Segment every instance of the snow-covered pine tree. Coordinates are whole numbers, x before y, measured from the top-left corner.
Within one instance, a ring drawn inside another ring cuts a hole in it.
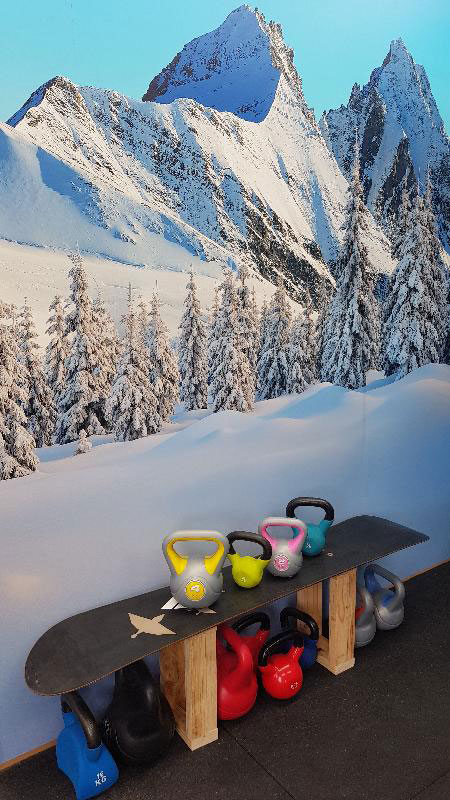
[[[409,211],[405,239],[399,252],[400,260],[392,276],[390,292],[385,305],[383,363],[386,375],[395,375],[398,380],[414,369],[426,364],[439,362],[443,353],[447,313],[447,290],[431,208],[429,190],[422,198],[418,192],[413,206]]]
[[[179,328],[178,354],[179,358],[180,392],[180,399],[184,404],[186,410],[200,409],[207,408],[207,402],[208,388],[207,384],[206,345],[206,335],[192,270],[187,287],[187,293],[184,303],[184,309]]]
[[[446,313],[447,319],[447,328],[445,336],[442,359],[441,358],[442,363],[450,365],[450,276],[447,274],[447,309]]]
[[[216,349],[210,385],[210,390],[214,412],[222,410],[234,410],[245,412],[252,410],[253,396],[253,389],[248,361],[244,354],[240,340],[238,318],[238,300],[234,280],[231,270],[227,270],[221,288],[221,297],[215,325],[216,343]]]
[[[288,350],[292,314],[282,279],[280,276],[277,289],[272,298],[266,313],[263,311],[261,328],[262,332],[261,347],[257,367],[258,393],[259,399],[268,399],[277,397],[284,394],[288,391],[289,365]]]
[[[316,377],[316,328],[312,313],[312,303],[309,293],[305,294],[304,309],[293,322],[290,333],[288,351],[289,372],[287,389],[288,393],[300,393],[315,381]]]
[[[80,430],[80,437],[77,444],[76,448],[73,455],[78,455],[88,453],[92,448],[92,444],[87,437],[85,430]]]
[[[158,432],[161,428],[161,419],[158,412],[158,402],[149,380],[149,357],[142,327],[142,321],[136,313],[133,304],[130,286],[127,312],[123,318],[125,334],[122,346],[122,357],[117,376],[113,384],[112,391],[107,403],[107,412],[116,440],[120,441],[133,440]]]
[[[88,436],[105,433],[105,391],[99,366],[101,359],[101,344],[98,340],[98,332],[93,320],[92,302],[89,296],[86,277],[79,252],[68,255],[73,264],[69,274],[71,281],[71,299],[73,307],[66,319],[66,330],[71,339],[69,346],[69,354],[66,360],[66,386],[60,397],[55,436],[55,440],[61,444],[78,440],[81,430],[85,430]]]
[[[432,192],[430,176],[428,172],[427,178],[426,189],[423,200],[425,219],[425,236],[431,264],[432,278],[431,286],[434,294],[434,301],[437,310],[437,314],[435,323],[438,340],[439,361],[443,361],[446,338],[449,325],[448,288],[448,272],[444,266],[441,243],[438,236],[435,216],[432,204]]]
[[[318,296],[318,311],[315,328],[315,369],[316,377],[320,376],[322,355],[325,338],[325,322],[327,318],[329,303],[330,303],[327,291],[326,280],[321,280],[320,282]]]
[[[265,340],[267,324],[268,314],[268,305],[267,300],[265,297],[259,314],[258,342],[257,356],[256,369],[256,381],[258,386],[258,366],[261,356],[263,344]]]
[[[395,225],[392,230],[391,236],[392,252],[393,258],[397,259],[401,258],[401,253],[404,241],[407,235],[407,230],[409,223],[409,218],[412,199],[407,187],[406,175],[402,182],[401,189],[400,202]],[[415,203],[417,191],[417,187],[412,194],[413,199]]]
[[[449,365],[450,365],[450,327],[447,331],[446,339],[444,345],[442,360],[442,363]]]
[[[255,289],[253,288],[251,296],[251,313],[254,320],[255,329],[254,330],[254,348],[255,358],[254,362],[255,384],[256,389],[256,371],[259,354],[260,344],[260,327],[261,323],[260,314],[257,303]]]
[[[65,386],[65,365],[68,354],[68,343],[66,335],[66,327],[63,303],[61,296],[57,295],[54,299],[49,308],[50,315],[47,324],[46,332],[50,338],[45,353],[44,370],[47,382],[52,393],[53,399],[54,417],[53,424],[55,425],[60,396]]]
[[[168,336],[168,330],[160,315],[160,301],[158,295],[154,292],[151,305],[150,320],[148,339],[150,366],[150,382],[158,401],[158,412],[163,422],[167,421],[173,413],[175,405],[179,397],[178,389],[179,377],[175,355],[169,343]]]
[[[208,322],[207,361],[208,387],[211,385],[213,375],[217,366],[216,360],[218,349],[218,342],[219,342],[217,330],[219,311],[219,287],[216,285],[214,292],[214,298],[212,307]]]
[[[359,175],[359,155],[356,147],[356,155],[349,190],[349,200],[346,213],[346,226],[343,245],[338,265],[336,292],[329,306],[324,325],[323,345],[321,363],[321,379],[342,386],[353,389],[359,388],[365,385],[366,373],[369,369],[376,367],[378,359],[380,326],[378,305],[374,295],[374,278],[370,269],[367,249],[364,242],[368,228],[368,212],[363,201],[363,195]]]
[[[99,292],[93,304],[93,323],[96,330],[100,344],[99,348],[100,362],[99,366],[100,370],[99,376],[103,384],[103,388],[105,397],[109,396],[113,382],[117,373],[121,352],[117,332],[113,321]]]
[[[27,422],[27,427],[34,439],[37,448],[51,444],[55,420],[54,402],[52,393],[43,370],[31,308],[26,300],[21,310],[18,320],[18,326],[20,357],[25,370],[24,374],[26,399],[23,409]]]
[[[27,402],[26,383],[26,373],[25,368],[21,362],[18,344],[18,335],[14,308],[5,304],[0,301],[0,480],[22,477],[36,470],[38,460],[34,451],[35,443],[32,436],[27,429],[27,422],[23,409]]]
[[[258,354],[259,338],[259,323],[254,292],[252,293],[246,282],[248,278],[249,272],[247,267],[244,264],[239,270],[239,278],[236,291],[238,302],[238,326],[241,345],[243,353],[248,362],[249,368],[249,375],[251,383],[251,393],[253,399],[256,385],[256,367]]]
[[[142,296],[139,296],[137,302],[137,309],[136,314],[138,330],[138,334],[140,337],[142,346],[146,351],[148,348],[148,344],[149,322],[150,318],[148,306]],[[131,284],[129,290],[131,293]]]

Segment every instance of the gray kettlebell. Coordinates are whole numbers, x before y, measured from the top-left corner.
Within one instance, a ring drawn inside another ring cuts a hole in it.
[[[165,537],[162,544],[162,549],[171,573],[170,586],[173,597],[182,605],[189,608],[206,608],[216,601],[222,592],[223,584],[222,567],[229,550],[229,542],[227,537],[219,532],[199,531],[178,531]],[[195,541],[214,542],[217,546],[216,551],[211,555],[189,557],[180,555],[174,548],[175,542],[193,542]]]
[[[374,638],[376,631],[376,622],[374,612],[374,603],[371,594],[365,586],[357,586],[357,607],[355,613],[355,647],[362,647],[370,643]]]
[[[397,628],[403,620],[404,616],[404,609],[405,587],[401,580],[391,572],[377,564],[372,564],[366,567],[364,574],[365,585],[372,596],[374,607],[374,612],[377,628],[381,630],[391,630]],[[382,577],[392,584],[393,588],[389,587],[382,587],[374,575]]]
[[[270,544],[272,548],[272,556],[266,570],[275,576],[289,578],[295,576],[303,564],[302,548],[307,534],[307,527],[304,522],[295,518],[275,517],[268,517],[263,520],[258,527],[259,532]],[[294,538],[276,538],[268,534],[267,529],[272,526],[283,527],[288,528],[290,533],[294,532]]]

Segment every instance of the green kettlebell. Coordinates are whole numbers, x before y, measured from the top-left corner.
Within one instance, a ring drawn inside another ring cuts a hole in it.
[[[228,557],[232,565],[232,575],[234,580],[237,585],[243,588],[248,589],[256,587],[261,581],[265,567],[268,565],[272,556],[272,549],[270,543],[260,535],[243,531],[234,531],[227,535],[230,546]],[[235,552],[232,543],[238,540],[247,541],[260,545],[263,551],[260,557],[242,556]]]

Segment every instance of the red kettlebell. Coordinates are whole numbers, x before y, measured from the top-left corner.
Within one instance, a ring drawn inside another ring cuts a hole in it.
[[[303,673],[299,661],[303,651],[303,635],[298,631],[290,629],[282,632],[269,639],[260,651],[258,665],[262,678],[263,687],[269,695],[277,699],[284,700],[291,699],[300,691],[303,681]],[[287,641],[293,641],[288,653],[276,653],[276,649],[283,645]]]
[[[250,711],[256,700],[258,689],[257,679],[254,671],[252,655],[250,650],[238,633],[228,626],[221,626],[218,631],[218,636],[216,644],[217,660],[217,711],[219,720],[229,720],[239,718]],[[223,638],[231,648],[231,652],[225,648],[219,637]]]
[[[260,628],[254,635],[249,635],[241,636],[242,641],[248,646],[252,655],[254,669],[256,673],[258,669],[258,661],[259,653],[262,647],[266,642],[270,633],[270,618],[265,612],[256,612],[247,615],[241,618],[232,625],[232,628],[239,634],[247,628],[255,624],[260,623]]]

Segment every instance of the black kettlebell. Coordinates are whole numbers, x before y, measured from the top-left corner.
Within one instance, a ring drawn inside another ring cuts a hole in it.
[[[317,642],[319,638],[319,629],[315,620],[305,612],[293,607],[288,606],[283,609],[280,614],[280,622],[283,629],[289,629],[289,619],[294,619],[304,623],[309,630],[309,634],[304,637],[304,649],[300,660],[300,664],[303,670],[311,668],[316,661],[317,653]]]
[[[123,763],[134,764],[146,764],[152,762],[164,754],[173,738],[175,727],[175,720],[170,706],[145,663],[141,660],[119,670],[115,674],[115,687],[112,701],[106,712],[102,723],[103,739],[114,756]]]

